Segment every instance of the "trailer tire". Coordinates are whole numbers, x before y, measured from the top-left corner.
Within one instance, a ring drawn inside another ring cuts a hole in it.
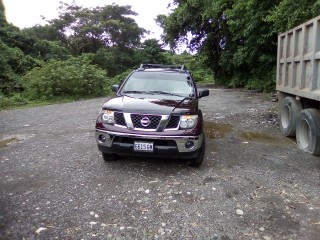
[[[320,113],[318,110],[314,109],[306,109],[300,112],[297,122],[296,135],[298,147],[304,151],[307,152],[311,153],[313,155],[320,155]]]
[[[289,96],[284,98],[279,107],[279,116],[280,128],[281,132],[284,136],[291,137],[295,136],[296,130],[296,125],[297,119],[299,115],[302,110],[302,106],[301,102],[296,100],[292,97],[289,97]]]

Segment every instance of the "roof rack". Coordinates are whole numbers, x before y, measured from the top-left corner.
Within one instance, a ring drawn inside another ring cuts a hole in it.
[[[139,68],[137,69],[140,71],[142,71],[148,68],[159,68],[175,70],[179,70],[179,72],[183,72],[187,71],[187,69],[185,65],[171,65],[155,64],[141,64]]]

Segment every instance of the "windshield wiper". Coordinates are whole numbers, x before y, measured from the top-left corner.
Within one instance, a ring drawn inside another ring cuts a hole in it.
[[[132,90],[128,91],[121,92],[124,94],[153,94],[168,95],[172,96],[187,97],[184,95],[179,94],[163,91],[143,91]]]
[[[137,94],[141,94],[150,93],[147,91],[140,91],[132,90],[130,91],[125,91],[121,93],[126,94],[132,94],[130,93]]]
[[[145,93],[155,94],[159,94],[168,95],[175,96],[186,97],[180,94],[177,94],[164,91],[149,91]]]

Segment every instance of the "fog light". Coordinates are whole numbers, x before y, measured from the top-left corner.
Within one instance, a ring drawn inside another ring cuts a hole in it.
[[[188,149],[192,149],[194,146],[194,142],[192,141],[188,141],[185,143],[185,147]]]
[[[98,140],[102,143],[106,141],[106,137],[103,135],[99,135]]]

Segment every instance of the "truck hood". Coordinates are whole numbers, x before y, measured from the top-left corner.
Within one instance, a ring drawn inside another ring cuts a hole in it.
[[[152,114],[170,115],[171,113],[182,114],[191,113],[196,113],[198,109],[198,104],[195,98],[188,98],[177,96],[150,95],[135,94],[133,96],[129,95],[113,97],[109,101],[104,104],[103,108],[115,111],[131,113]]]

